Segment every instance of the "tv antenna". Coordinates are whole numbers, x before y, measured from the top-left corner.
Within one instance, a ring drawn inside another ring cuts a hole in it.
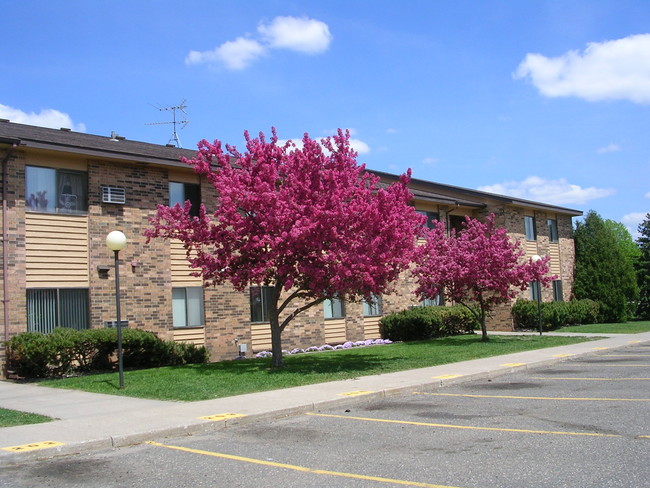
[[[175,106],[167,107],[158,106],[151,104],[152,106],[160,111],[172,111],[173,117],[173,121],[148,123],[144,125],[158,125],[173,124],[173,133],[166,145],[174,145],[179,148],[182,148],[180,140],[178,136],[177,129],[177,124],[184,124],[179,128],[181,129],[185,128],[189,122],[187,119],[187,113],[185,110],[187,107],[185,98],[181,103]],[[185,115],[179,115],[177,118],[177,111],[178,111]]]

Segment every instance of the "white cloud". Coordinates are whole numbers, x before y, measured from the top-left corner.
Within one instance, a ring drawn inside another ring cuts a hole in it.
[[[615,189],[605,189],[592,187],[584,188],[574,184],[570,184],[567,180],[563,178],[555,180],[550,180],[535,176],[531,176],[522,181],[513,181],[479,187],[478,190],[493,193],[511,196],[518,198],[559,205],[574,204],[583,204],[591,200],[612,195],[615,193]]]
[[[608,146],[602,147],[597,149],[597,153],[601,154],[613,152],[618,152],[622,150],[622,149],[619,145],[612,143],[611,142]]]
[[[649,192],[645,194],[644,197],[646,198],[650,198],[650,192]]]
[[[621,219],[621,223],[626,227],[634,239],[638,238],[641,235],[638,231],[638,226],[644,221],[646,217],[646,213],[638,212],[625,214]]]
[[[650,103],[650,34],[640,34],[610,41],[589,43],[583,53],[573,50],[558,57],[550,58],[540,54],[527,54],[524,60],[518,67],[514,74],[515,78],[530,78],[533,84],[543,95],[550,97],[575,96],[589,101],[610,100],[627,100],[643,104]]]
[[[332,38],[329,28],[324,22],[304,17],[300,18],[279,16],[274,18],[269,25],[261,24],[258,27],[258,31],[262,36],[263,40],[267,42],[271,48],[282,48],[302,52],[308,54],[316,54],[324,52],[329,48]]]
[[[292,17],[276,17],[268,24],[261,24],[257,27],[261,38],[238,37],[235,41],[226,41],[212,50],[204,51],[191,50],[185,59],[186,65],[206,64],[211,65],[221,65],[230,70],[242,70],[248,67],[255,61],[261,57],[268,54],[270,49],[287,49],[308,54],[317,54],[328,50],[332,37],[328,25],[320,21],[304,17],[300,18]]]
[[[215,64],[222,63],[228,70],[241,70],[246,68],[254,61],[265,54],[266,50],[258,41],[240,37],[233,41],[228,41],[215,48],[214,50],[201,52],[195,51],[191,51],[185,59],[186,64],[190,65],[197,64]]]
[[[390,134],[398,133],[398,130],[393,128],[389,128],[385,130],[387,131],[386,132]]]
[[[80,132],[85,132],[86,128],[83,123],[75,124],[68,114],[52,109],[43,109],[38,113],[33,112],[29,113],[4,105],[0,104],[0,118],[4,118],[16,123],[59,129],[60,128],[68,128]]]
[[[437,158],[427,157],[422,161],[424,165],[433,165],[437,164],[440,160]]]
[[[370,146],[365,142],[357,138],[351,137],[349,140],[351,148],[360,155],[369,153],[371,150]],[[301,148],[303,147],[302,138],[295,138],[291,140],[296,147]],[[283,145],[287,142],[286,138],[278,141],[278,145]],[[354,129],[348,129],[351,135],[357,131]]]

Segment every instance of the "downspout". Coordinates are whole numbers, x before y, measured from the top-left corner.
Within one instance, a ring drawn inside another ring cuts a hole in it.
[[[8,161],[13,156],[20,141],[15,141],[7,151],[2,161],[2,250],[3,272],[3,298],[2,298],[4,318],[4,341],[9,341],[9,295],[7,282],[8,278],[8,257],[7,240],[8,242],[7,207],[8,179]]]

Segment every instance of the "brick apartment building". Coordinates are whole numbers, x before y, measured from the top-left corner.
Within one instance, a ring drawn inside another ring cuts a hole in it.
[[[270,331],[264,306],[265,290],[254,286],[242,294],[227,286],[203,289],[201,279],[191,276],[181,244],[156,239],[148,244],[142,234],[159,204],[193,201],[214,202],[214,189],[180,161],[181,156],[193,157],[196,151],[132,141],[114,135],[107,137],[17,124],[2,120],[0,124],[0,158],[2,162],[2,314],[0,318],[0,343],[23,331],[50,331],[57,326],[80,328],[104,327],[116,317],[114,288],[113,255],[104,242],[109,231],[122,230],[129,241],[120,253],[121,315],[129,327],[155,331],[161,338],[207,345],[214,360],[236,357],[240,345],[246,344],[249,352],[270,348]],[[572,292],[574,260],[572,217],[582,215],[580,211],[421,180],[413,179],[410,185],[416,208],[433,220],[442,220],[450,227],[458,227],[466,214],[480,219],[494,212],[497,224],[505,227],[513,238],[521,240],[527,255],[551,255],[551,272],[559,277],[550,289],[542,289],[542,300],[568,300]],[[282,334],[287,349],[379,337],[378,322],[382,315],[418,305],[407,276],[398,285],[397,293],[363,304],[328,301],[301,314]],[[488,322],[491,329],[512,330],[509,307],[503,307]],[[398,176],[376,172],[386,184],[396,180]],[[4,369],[4,345],[0,350],[0,369]]]

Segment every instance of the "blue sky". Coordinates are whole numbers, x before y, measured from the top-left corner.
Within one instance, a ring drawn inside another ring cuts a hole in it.
[[[647,0],[524,1],[488,0],[319,1],[255,0],[244,1],[0,0],[4,19],[0,61],[0,117],[17,122],[78,130],[108,136],[113,130],[127,139],[166,144],[172,135],[172,125],[146,125],[171,120],[171,114],[157,109],[186,101],[189,124],[177,133],[184,148],[193,148],[203,138],[242,146],[243,130],[268,132],[275,126],[281,139],[299,139],[307,131],[313,138],[331,135],[338,127],[351,129],[360,160],[372,169],[400,174],[410,167],[416,178],[521,197],[587,211],[592,208],[605,218],[625,223],[633,233],[650,208],[650,6]]]

